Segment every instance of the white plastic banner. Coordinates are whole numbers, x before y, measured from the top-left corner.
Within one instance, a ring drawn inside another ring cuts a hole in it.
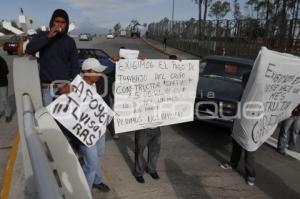
[[[249,80],[241,101],[240,118],[235,121],[233,131],[233,137],[242,147],[248,151],[255,151],[272,135],[278,124],[280,122],[290,117],[292,111],[300,102],[300,58],[289,54],[275,52],[263,47],[255,61]]]
[[[120,57],[124,59],[137,59],[139,55],[139,51],[137,50],[121,49],[120,48],[119,55]]]
[[[194,116],[194,104],[199,74],[199,60],[184,60],[180,61],[174,60],[147,60],[128,59],[124,60],[120,60],[116,65],[115,98],[115,106],[114,104],[115,118],[114,122],[116,133],[120,133],[149,128],[192,121]]]
[[[57,99],[47,106],[47,109],[52,116],[72,133],[76,137],[84,144],[88,147],[90,147],[94,145],[102,135],[104,135],[106,131],[106,127],[111,121],[113,116],[113,112],[107,105],[96,91],[96,87],[88,85],[79,75],[70,83],[78,89],[66,95],[60,95]]]

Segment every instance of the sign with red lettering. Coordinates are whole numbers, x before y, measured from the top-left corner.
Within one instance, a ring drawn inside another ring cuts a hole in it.
[[[72,82],[71,84],[76,88],[73,92],[59,96],[57,99],[47,106],[47,109],[52,116],[72,133],[76,137],[84,144],[88,147],[90,147],[94,145],[102,135],[104,135],[106,131],[106,127],[111,121],[113,117],[113,112],[104,101],[101,97],[96,91],[96,87],[89,85],[78,75]]]

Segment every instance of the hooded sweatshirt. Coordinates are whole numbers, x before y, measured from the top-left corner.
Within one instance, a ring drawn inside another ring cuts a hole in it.
[[[53,14],[50,21],[50,29],[53,25],[54,19],[57,17],[65,18],[66,22],[66,28],[62,33],[58,33],[54,38],[48,38],[48,32],[42,32],[36,35],[27,46],[26,53],[33,55],[39,51],[40,55],[39,61],[40,67],[40,79],[42,83],[50,83],[55,80],[72,80],[76,75],[80,73],[80,66],[79,66],[77,50],[75,42],[72,38],[68,36],[69,23],[69,19],[68,15],[65,11],[61,9],[56,9]]]

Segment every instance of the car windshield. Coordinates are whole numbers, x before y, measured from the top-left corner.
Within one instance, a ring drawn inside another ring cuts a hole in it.
[[[15,42],[13,43],[18,42],[19,38],[16,36],[14,36],[10,38],[9,41],[10,42]]]
[[[200,75],[206,77],[214,78],[225,79],[238,82],[241,82],[242,75],[246,72],[250,71],[252,67],[251,65],[247,65],[234,63],[230,63],[217,61],[210,60],[206,60],[202,62],[201,63],[201,71]]]

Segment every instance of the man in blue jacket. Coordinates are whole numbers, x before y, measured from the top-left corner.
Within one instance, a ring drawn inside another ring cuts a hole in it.
[[[72,38],[68,36],[69,23],[69,19],[68,15],[65,11],[61,9],[56,9],[53,14],[50,21],[50,31],[46,32],[42,32],[35,36],[27,46],[26,53],[33,55],[39,51],[40,55],[39,61],[40,67],[40,77],[42,90],[43,102],[45,107],[52,102],[56,92],[59,94],[66,92],[63,90],[68,90],[69,85],[62,82],[67,82],[72,80],[76,75],[80,73],[80,69],[78,59],[76,44]]]

